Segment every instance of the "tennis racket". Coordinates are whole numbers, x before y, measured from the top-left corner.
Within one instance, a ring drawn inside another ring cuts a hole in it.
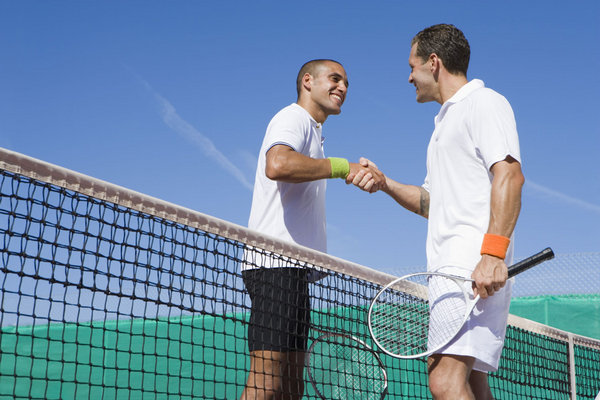
[[[337,333],[325,333],[316,339],[309,348],[306,360],[308,377],[317,395],[324,400],[335,400],[358,399],[381,400],[387,395],[388,387],[387,373],[382,362],[374,350],[360,339],[349,335]]]
[[[411,359],[430,355],[446,345],[456,336],[469,317],[480,297],[473,297],[472,287],[473,279],[436,272],[426,272],[406,275],[391,282],[380,290],[371,303],[368,313],[368,327],[371,335],[378,347],[388,355],[403,359]],[[554,253],[549,247],[542,251],[509,267],[507,276],[512,277],[542,262],[554,258]]]

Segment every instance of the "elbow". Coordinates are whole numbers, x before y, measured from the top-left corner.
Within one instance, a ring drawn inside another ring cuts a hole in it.
[[[277,180],[278,176],[279,176],[275,167],[268,165],[265,167],[265,174],[267,177],[268,178],[272,180]]]
[[[524,185],[525,181],[525,178],[521,170],[519,170],[514,179],[515,179],[516,183],[519,187],[521,190]]]
[[[519,183],[520,183],[521,188],[523,187],[525,182],[525,178],[523,174],[521,174]]]
[[[275,181],[280,180],[285,176],[284,166],[282,162],[276,157],[271,158],[266,164],[265,171],[266,176],[270,179]]]
[[[507,177],[505,188],[516,195],[520,198],[522,194],[523,187],[525,182],[525,178],[521,171],[512,171]]]

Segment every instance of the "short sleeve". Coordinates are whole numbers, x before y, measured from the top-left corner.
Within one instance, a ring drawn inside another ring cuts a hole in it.
[[[430,185],[429,178],[429,174],[427,174],[422,185],[420,186],[428,192],[430,192]]]
[[[485,89],[481,89],[473,98],[470,129],[471,135],[476,148],[479,154],[483,160],[488,170],[496,163],[503,160],[509,155],[519,162],[521,162],[519,142],[515,119],[513,111],[508,101],[501,95],[491,90]]]
[[[273,117],[267,129],[265,137],[265,152],[275,145],[282,144],[289,146],[294,150],[302,153],[306,143],[306,119],[299,113],[292,109],[288,108],[281,111]]]

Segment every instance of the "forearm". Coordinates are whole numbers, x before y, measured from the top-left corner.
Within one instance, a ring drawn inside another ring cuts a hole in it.
[[[524,181],[519,162],[510,157],[493,165],[491,169],[493,176],[491,192],[490,219],[487,233],[493,235],[485,235],[482,247],[482,257],[471,276],[475,282],[474,294],[479,295],[483,298],[490,296],[504,286],[508,276],[507,266],[504,262],[504,255],[509,244],[508,238],[512,235],[520,212],[521,204],[521,191]],[[498,235],[505,238],[493,236]]]
[[[402,184],[387,177],[386,178],[386,185],[382,190],[395,200],[399,204],[408,210],[413,212],[426,218],[428,218],[430,200],[429,193],[423,188],[419,186]]]
[[[510,239],[514,229],[520,212],[521,202],[521,190],[524,180],[519,164],[513,165],[503,162],[506,165],[501,165],[497,168],[492,167],[493,177],[491,195],[490,220],[487,233],[493,235],[485,235],[482,247],[482,257],[471,276],[475,282],[474,294],[486,298],[492,295],[505,285],[508,275],[508,271],[503,259],[508,245],[508,240],[493,236],[498,235]]]

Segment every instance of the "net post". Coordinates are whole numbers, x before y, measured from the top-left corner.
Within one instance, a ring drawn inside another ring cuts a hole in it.
[[[576,400],[577,396],[576,373],[575,355],[574,348],[574,341],[573,334],[569,332],[568,335],[569,360],[570,383],[571,395],[571,400]]]

